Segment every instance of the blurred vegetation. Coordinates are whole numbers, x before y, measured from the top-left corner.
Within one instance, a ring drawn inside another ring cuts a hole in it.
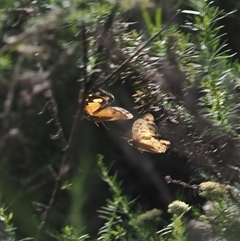
[[[65,1],[15,1],[5,0],[1,5],[1,80],[0,102],[1,146],[0,240],[149,240],[239,240],[240,140],[240,47],[239,42],[240,6],[238,1],[156,1],[87,1],[83,0]],[[115,95],[114,105],[123,107],[134,115],[134,120],[109,122],[98,126],[88,120],[82,119],[84,100],[78,102],[78,92],[82,91],[84,97],[99,87]],[[165,154],[142,153],[127,144],[126,138],[130,138],[133,121],[150,111],[155,117],[159,132],[172,145]]]

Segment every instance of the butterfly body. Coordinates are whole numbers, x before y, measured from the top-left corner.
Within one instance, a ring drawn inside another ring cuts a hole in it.
[[[133,125],[132,130],[132,138],[133,139],[129,140],[129,144],[133,146],[141,152],[159,153],[163,153],[167,150],[170,145],[170,142],[166,140],[160,139],[160,136],[157,130],[157,128],[154,122],[154,118],[150,113],[146,114],[141,118],[136,120]]]

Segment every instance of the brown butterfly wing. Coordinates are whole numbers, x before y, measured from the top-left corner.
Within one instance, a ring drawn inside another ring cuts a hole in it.
[[[120,107],[108,107],[104,109],[95,113],[93,117],[92,115],[91,118],[94,122],[96,122],[113,121],[123,119],[121,120],[132,119],[133,117],[133,115],[131,113],[124,109]]]
[[[170,142],[164,140],[160,140],[152,138],[148,140],[144,139],[142,139],[138,142],[134,141],[132,141],[132,145],[141,152],[159,153],[163,153],[166,152],[166,151],[170,145]]]
[[[169,146],[170,146],[170,142],[165,140],[159,140],[152,137],[150,140],[146,140],[142,139],[140,143],[140,147],[142,148],[142,151],[154,153],[165,153]]]
[[[142,139],[149,139],[153,136],[152,135],[149,131],[146,121],[144,119],[140,118],[141,119],[137,119],[134,123],[132,127],[132,137],[134,141],[138,141]]]
[[[146,121],[147,122],[154,122],[154,118],[152,114],[148,113],[145,114],[140,118]]]
[[[149,113],[146,114],[141,118],[144,119],[146,122],[150,133],[152,133],[152,137],[153,136],[157,138],[160,138],[160,133],[159,135],[158,130],[156,124],[155,124],[153,115]]]
[[[132,128],[132,145],[140,151],[143,152],[143,151],[147,152],[156,153],[165,153],[170,144],[170,142],[165,140],[159,139],[161,140],[154,138],[159,135],[157,131],[157,128],[154,122],[154,117],[150,114],[145,114],[143,117],[135,121]]]

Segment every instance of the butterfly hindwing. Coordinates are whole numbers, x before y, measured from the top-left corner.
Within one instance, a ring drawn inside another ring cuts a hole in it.
[[[94,114],[94,116],[92,116],[89,118],[95,122],[113,121],[121,119],[124,120],[128,119],[132,119],[133,117],[133,115],[131,113],[124,109],[120,107],[112,107],[110,106]]]

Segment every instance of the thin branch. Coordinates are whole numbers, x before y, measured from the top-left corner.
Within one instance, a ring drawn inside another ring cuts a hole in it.
[[[40,240],[42,234],[45,228],[50,215],[50,212],[52,208],[57,195],[58,189],[59,191],[60,182],[62,175],[62,167],[66,164],[70,157],[72,148],[71,149],[73,143],[73,139],[76,127],[82,113],[83,108],[81,104],[80,106],[81,107],[77,109],[71,131],[70,136],[65,149],[65,153],[61,162],[58,174],[57,175],[55,181],[55,183],[51,197],[44,214],[43,217],[43,219],[39,227],[38,233],[35,239],[35,241]]]
[[[165,180],[168,184],[172,183],[182,186],[183,188],[187,188],[195,190],[197,190],[197,192],[201,192],[200,191],[199,185],[190,185],[180,180],[175,180],[173,179],[169,176],[165,176]],[[227,188],[227,190],[230,197],[235,203],[236,204],[239,206],[240,206],[239,200],[238,199],[234,193],[230,188]],[[221,184],[225,185],[227,187],[227,183],[226,183],[219,178],[218,178]]]
[[[83,98],[80,105],[76,112],[75,116],[71,130],[70,135],[64,150],[66,152],[65,153],[60,164],[60,167],[57,175],[55,181],[55,183],[52,194],[44,214],[43,219],[39,227],[37,235],[35,239],[35,241],[41,240],[41,237],[43,233],[50,216],[51,211],[57,195],[59,188],[62,175],[63,175],[62,168],[68,161],[70,158],[72,151],[72,146],[74,138],[74,133],[75,135],[76,131],[77,124],[81,118],[83,114],[83,109],[85,104],[85,100],[88,93],[88,85],[86,84],[85,89],[83,94]],[[85,47],[83,56],[84,68],[88,67],[87,66],[87,50],[86,33],[85,24],[82,24],[82,30],[83,46]],[[84,77],[85,83],[86,81],[86,68],[83,72],[84,73]],[[54,105],[55,111],[56,109],[56,105],[55,101],[51,103]],[[60,122],[58,122],[59,126],[61,127]]]
[[[52,139],[56,139],[60,138],[60,139],[62,143],[63,150],[65,150],[67,146],[67,141],[64,135],[62,126],[61,125],[58,115],[58,109],[57,104],[54,98],[53,99],[53,94],[51,89],[50,89],[45,92],[45,97],[50,100],[46,103],[46,104],[48,108],[51,112],[52,118],[51,120],[55,122],[54,123],[57,128],[57,134],[51,137]],[[43,112],[43,111],[39,113],[40,114],[44,113]]]
[[[14,12],[25,13],[29,14],[33,12],[34,12],[34,8],[8,8],[10,9],[5,9],[5,12],[9,13]]]
[[[137,55],[150,43],[159,35],[169,27],[175,18],[179,15],[180,11],[178,11],[168,22],[164,27],[151,37],[141,46],[137,49],[133,55],[132,55],[127,59],[114,71],[102,81],[98,83],[95,87],[95,88],[99,87],[103,84],[108,82],[111,78],[124,68],[133,58]]]
[[[87,71],[88,55],[88,46],[86,33],[86,29],[85,22],[82,22],[81,26],[82,32],[81,30],[82,35],[83,45],[83,58],[82,56],[83,64],[83,76],[85,83],[87,79]]]
[[[3,46],[0,50],[0,53],[3,54],[8,51],[11,47],[17,44],[31,35],[35,35],[37,31],[39,35],[40,34],[48,30],[49,29],[53,29],[56,25],[61,13],[62,13],[60,9],[56,8],[55,8],[42,20],[44,21],[39,21],[37,24],[32,27],[27,29],[19,35],[10,37],[7,40],[7,44]]]
[[[182,186],[183,188],[187,188],[195,190],[198,190],[199,192],[199,188],[198,185],[190,185],[180,180],[175,180],[170,177],[172,176],[165,176],[165,180],[168,184],[172,183]]]
[[[18,80],[20,72],[21,66],[22,61],[23,63],[23,56],[19,56],[18,60],[17,61],[16,66],[14,69],[13,79],[9,87],[9,88],[6,99],[4,103],[4,110],[2,114],[1,115],[1,119],[5,119],[3,122],[3,128],[6,128],[6,126],[8,122],[6,121],[9,115],[11,110],[12,104],[14,97],[14,95]]]

